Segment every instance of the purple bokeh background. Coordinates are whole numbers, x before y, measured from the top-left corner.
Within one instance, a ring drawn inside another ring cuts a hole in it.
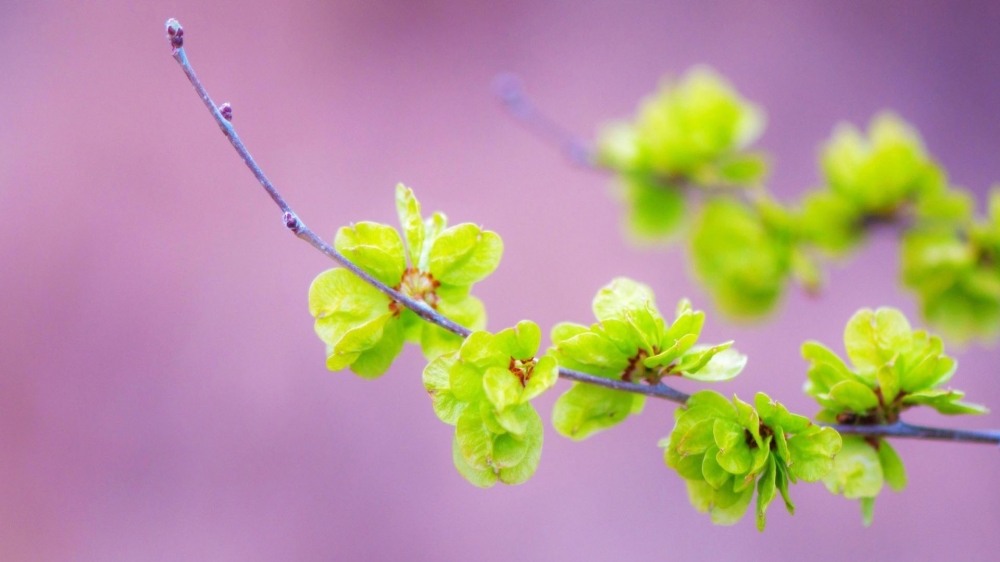
[[[842,325],[859,306],[895,305],[914,315],[915,301],[897,288],[895,241],[881,238],[831,272],[828,290],[817,300],[792,291],[780,312],[761,325],[735,326],[714,312],[704,292],[689,280],[682,252],[630,249],[620,234],[620,210],[607,195],[607,178],[574,168],[503,115],[488,92],[497,71],[517,71],[538,102],[569,127],[590,134],[605,119],[627,115],[663,74],[703,62],[714,66],[770,113],[762,145],[776,156],[772,190],[789,200],[817,182],[816,148],[840,119],[862,122],[889,106],[917,125],[956,182],[983,196],[1000,171],[1000,5],[988,2],[719,2],[663,3],[366,1],[362,2],[61,2],[0,1],[0,461],[0,560],[202,560],[221,561],[365,559],[878,560],[993,560],[1000,545],[1000,452],[989,446],[900,442],[911,488],[879,497],[874,527],[862,528],[857,505],[809,484],[792,488],[800,510],[794,518],[772,507],[767,533],[757,534],[750,516],[734,528],[716,528],[689,506],[682,481],[664,466],[655,442],[671,428],[673,406],[651,402],[644,414],[580,444],[548,432],[540,470],[527,485],[483,491],[466,484],[451,466],[451,429],[437,421],[421,388],[419,350],[408,348],[386,376],[374,382],[328,371],[306,307],[307,284],[331,263],[284,231],[278,213],[221,135],[169,55],[162,24],[170,15],[183,21],[191,59],[218,102],[231,101],[242,137],[306,222],[326,237],[355,219],[394,222],[393,187],[398,180],[413,186],[425,207],[499,231],[507,244],[501,268],[475,290],[489,307],[493,329],[530,317],[547,329],[560,320],[588,321],[591,295],[616,274],[651,283],[666,310],[683,295],[709,311],[708,340],[732,339],[752,358],[742,378],[720,390],[747,396],[761,388],[801,412],[816,409],[800,391],[805,369],[797,348],[808,337],[839,345]],[[954,383],[974,400],[1000,409],[999,349],[958,349],[961,367]],[[953,420],[917,413],[910,421],[974,428],[1000,427],[1000,416]],[[557,393],[538,400],[545,418]]]

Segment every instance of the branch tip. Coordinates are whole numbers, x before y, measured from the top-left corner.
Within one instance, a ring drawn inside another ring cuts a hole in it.
[[[166,21],[166,34],[171,44],[174,49],[179,49],[183,47],[184,38],[184,31],[178,20],[171,18]]]

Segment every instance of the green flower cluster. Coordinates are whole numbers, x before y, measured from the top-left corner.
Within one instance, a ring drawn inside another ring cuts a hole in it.
[[[491,487],[498,481],[507,484],[520,484],[533,475],[539,463],[543,438],[543,423],[530,401],[554,385],[558,377],[558,364],[550,354],[536,359],[541,337],[539,326],[529,321],[522,321],[515,326],[494,334],[483,331],[472,332],[457,351],[442,355],[430,362],[423,372],[423,382],[432,400],[434,410],[439,419],[456,427],[453,443],[453,461],[460,474],[473,484],[480,487]]]
[[[804,234],[809,241],[828,252],[837,254],[849,249],[864,237],[866,227],[873,222],[888,221],[904,218],[933,222],[953,222],[967,218],[971,214],[972,202],[965,193],[949,189],[945,172],[928,154],[918,133],[914,128],[892,113],[881,113],[871,120],[867,138],[851,124],[840,124],[822,150],[821,167],[827,188],[806,195],[802,207]]]
[[[377,280],[424,304],[460,324],[475,330],[485,328],[486,314],[482,302],[469,294],[472,285],[486,277],[498,267],[503,250],[502,241],[497,234],[469,223],[448,227],[445,215],[437,212],[424,221],[419,203],[408,188],[400,184],[396,190],[396,202],[403,235],[390,226],[371,222],[363,222],[339,229],[335,241],[336,249]],[[346,269],[331,269],[319,275],[312,283],[309,293],[309,312],[316,318],[315,331],[327,347],[327,368],[335,371],[348,367],[361,377],[372,378],[382,375],[402,349],[404,341],[419,343],[428,359],[459,348],[461,337],[423,321],[412,311],[404,308]]]
[[[896,423],[903,411],[916,406],[928,406],[946,415],[987,413],[986,408],[961,401],[965,393],[942,387],[950,381],[957,367],[956,361],[945,355],[942,340],[921,330],[914,331],[903,314],[893,308],[863,309],[853,315],[844,330],[844,344],[852,369],[835,353],[818,342],[806,342],[801,353],[810,363],[804,390],[824,408],[815,417],[821,422],[861,425]],[[870,524],[875,498],[886,480],[894,490],[901,490],[906,484],[905,468],[897,455],[885,439],[846,439],[844,448],[825,482],[830,491],[861,501],[865,523]]]
[[[773,201],[761,199],[755,209],[740,201],[715,197],[705,204],[695,220],[690,238],[690,254],[695,274],[710,293],[721,310],[734,317],[758,317],[772,310],[783,294],[790,274],[798,274],[800,266],[810,264],[796,245],[797,226],[791,214]],[[807,272],[819,281],[814,267]]]
[[[859,245],[873,228],[890,224],[905,232],[902,254],[904,284],[919,295],[924,316],[934,326],[958,340],[992,337],[1000,331],[1000,201],[993,203],[987,220],[973,224],[974,202],[967,192],[950,186],[945,170],[928,152],[917,130],[892,112],[876,114],[865,131],[845,122],[837,126],[820,151],[819,163],[823,187],[808,192],[800,202],[784,207],[772,200],[761,184],[769,168],[764,154],[745,150],[763,133],[764,113],[739,95],[724,79],[705,67],[696,67],[643,101],[633,121],[610,124],[599,137],[597,163],[617,172],[628,211],[628,229],[639,239],[662,240],[688,227],[693,270],[723,311],[735,317],[756,318],[773,311],[791,279],[812,293],[819,289],[823,275],[817,258],[842,256]],[[697,214],[686,211],[688,187],[707,188],[708,199]],[[749,190],[724,189],[734,187],[753,187]]]
[[[742,519],[757,490],[756,525],[761,532],[765,528],[767,507],[780,493],[789,512],[795,512],[787,487],[799,479],[809,482],[820,480],[830,471],[842,443],[841,436],[834,430],[812,424],[806,417],[790,413],[785,407],[761,392],[756,395],[753,406],[734,396],[732,402],[714,391],[701,391],[691,396],[685,408],[676,410],[676,423],[670,435],[659,443],[665,448],[665,463],[686,480],[690,501],[700,512],[708,512],[714,524],[731,525]]]
[[[682,190],[685,185],[704,186],[756,186],[767,172],[767,160],[759,153],[748,153],[743,150],[762,134],[765,122],[763,112],[743,99],[724,79],[708,68],[697,67],[689,70],[678,82],[666,82],[659,92],[643,101],[634,121],[614,123],[603,131],[598,142],[598,159],[600,164],[620,173],[624,200],[628,201],[632,232],[640,237],[656,238],[674,232],[684,214],[684,200]]]
[[[746,357],[731,349],[732,341],[712,346],[696,345],[706,316],[702,312],[693,310],[687,300],[679,303],[674,322],[668,325],[656,307],[653,293],[649,287],[626,278],[617,278],[598,292],[591,307],[598,322],[590,326],[563,322],[553,328],[551,353],[562,367],[616,380],[636,383],[657,384],[666,376],[679,376],[703,382],[717,382],[732,379],[740,373],[746,364]],[[556,401],[553,413],[553,425],[560,434],[578,440],[618,424],[631,414],[641,412],[646,396],[585,384],[575,384]]]
[[[990,195],[987,218],[962,231],[939,225],[913,230],[904,237],[902,249],[902,277],[905,285],[919,295],[923,316],[950,337],[962,341],[976,337],[983,338],[995,335],[1000,329],[1000,189],[995,188]]]

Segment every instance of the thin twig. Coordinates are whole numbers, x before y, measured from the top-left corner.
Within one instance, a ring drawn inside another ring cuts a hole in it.
[[[460,336],[467,337],[472,331],[445,317],[432,308],[407,296],[377,280],[324,241],[302,222],[260,168],[239,138],[230,120],[232,113],[227,103],[225,114],[212,100],[192,68],[183,48],[184,31],[176,20],[167,21],[167,35],[173,47],[173,57],[178,63],[223,132],[241,158],[283,213],[284,224],[294,234],[392,299],[413,311],[421,318]],[[842,433],[872,436],[900,437],[975,442],[1000,443],[1000,432],[942,429],[911,426],[899,422],[891,425],[867,426],[832,426]],[[559,376],[567,380],[664,399],[682,405],[686,404],[689,395],[662,383],[646,385],[605,378],[560,367]],[[531,114],[530,104],[524,110]],[[561,130],[554,127],[551,131]]]
[[[591,169],[602,170],[605,168],[599,165],[593,149],[589,143],[540,111],[530,98],[524,93],[521,79],[514,74],[503,74],[494,79],[494,91],[499,100],[503,103],[508,112],[535,134],[558,147],[572,163]]]
[[[834,429],[843,434],[850,434],[862,436],[904,438],[931,440],[1000,444],[1000,431],[992,430],[967,430],[935,428],[912,425],[899,421],[894,424],[862,426],[852,425],[822,424]]]

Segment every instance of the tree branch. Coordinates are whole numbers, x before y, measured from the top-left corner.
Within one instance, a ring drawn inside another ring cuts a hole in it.
[[[395,301],[413,311],[421,318],[460,336],[467,337],[472,331],[445,317],[432,308],[401,293],[374,278],[323,240],[302,222],[261,169],[240,139],[231,123],[232,111],[228,105],[216,106],[197,76],[184,51],[184,30],[176,20],[172,19],[166,23],[167,36],[173,48],[173,56],[225,135],[248,168],[282,212],[285,226],[297,236]],[[1000,432],[982,432],[918,427],[899,422],[891,425],[867,426],[831,426],[842,433],[870,436],[901,437],[976,442],[1000,443]],[[575,144],[574,137],[536,111],[531,103],[521,94],[518,83],[498,81],[497,92],[506,92],[511,101],[506,103],[515,108],[542,132],[554,139],[561,139],[567,152],[578,163],[592,167],[589,149],[583,144]],[[662,383],[651,385],[639,384],[605,378],[560,367],[559,376],[567,380],[664,399],[682,405],[686,404],[689,395]]]

